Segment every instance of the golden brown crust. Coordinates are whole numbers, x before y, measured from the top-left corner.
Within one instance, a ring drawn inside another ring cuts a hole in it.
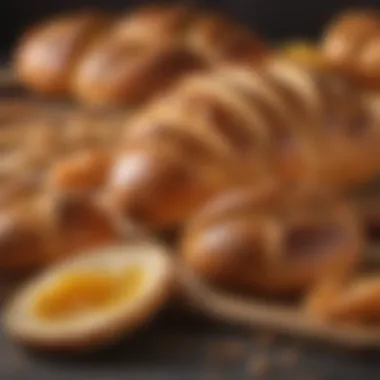
[[[35,221],[33,225],[30,222],[23,219],[20,214],[16,214],[9,212],[3,213],[1,217],[0,238],[1,263],[0,270],[3,276],[11,278],[20,276],[45,265],[48,253],[41,230],[46,226],[37,226]]]
[[[54,224],[55,234],[58,240],[60,258],[73,254],[84,249],[88,249],[115,242],[120,238],[118,227],[112,217],[94,198],[89,198],[88,195],[83,196],[60,195],[53,199],[52,209]]]
[[[139,90],[140,84],[154,80],[169,83],[174,71],[178,75],[178,65],[189,67],[195,60],[189,52],[179,52],[173,45],[177,45],[182,28],[192,14],[188,9],[182,6],[165,7],[161,6],[144,7],[129,15],[120,18],[112,23],[108,16],[95,12],[85,12],[61,16],[42,22],[27,32],[21,40],[16,54],[15,65],[19,80],[28,87],[38,92],[54,94],[65,94],[72,92],[85,102],[117,105],[121,103],[138,103],[149,89]],[[145,53],[136,55],[136,47]],[[157,85],[152,87],[151,94],[156,89]],[[59,52],[55,51],[59,45]],[[152,35],[151,30],[156,30]],[[132,98],[135,92],[136,98]],[[161,72],[164,68],[166,73]],[[161,46],[161,51],[157,44]]]
[[[134,149],[128,151],[118,159],[111,173],[109,182],[105,192],[105,202],[114,213],[124,218],[130,218],[143,226],[158,229],[165,229],[180,224],[203,200],[208,198],[214,189],[211,183],[193,168],[190,161],[168,148],[157,150]]]
[[[49,185],[58,191],[89,192],[101,190],[106,185],[105,202],[125,218],[133,217],[153,228],[172,228],[187,220],[193,211],[212,195],[228,187],[264,182],[269,179],[293,185],[318,186],[322,181],[327,188],[340,189],[369,181],[378,171],[380,163],[378,149],[380,135],[378,106],[338,79],[286,62],[268,62],[259,73],[244,67],[221,68],[213,73],[197,73],[189,76],[133,116],[126,125],[125,141],[120,143],[121,152],[102,153],[103,145],[91,144],[93,131],[95,142],[107,130],[118,130],[101,121],[99,128],[90,122],[74,121],[71,128],[62,128],[64,138],[69,145],[79,137],[79,146],[88,139],[89,152],[85,151],[54,164],[48,176]],[[78,132],[77,122],[84,127],[84,135]],[[118,131],[109,141],[115,142]],[[115,161],[108,158],[108,154],[115,156]]]
[[[312,317],[336,323],[351,324],[379,324],[380,320],[380,284],[378,278],[372,274],[347,281],[323,282],[309,294],[305,301],[305,311]]]
[[[133,204],[144,210],[137,218],[143,223],[145,219],[152,228],[156,222],[162,227],[170,227],[187,219],[192,208],[199,205],[196,200],[206,200],[210,194],[230,186],[259,183],[274,177],[279,183],[300,184],[314,187],[323,182],[327,188],[342,189],[366,182],[377,173],[380,165],[378,150],[380,131],[378,127],[378,115],[368,101],[352,88],[337,78],[333,80],[329,75],[315,72],[287,62],[268,62],[258,74],[246,68],[221,69],[213,74],[194,74],[181,81],[172,89],[153,101],[129,121],[125,136],[125,152],[115,163],[116,170],[112,170],[109,198],[111,203],[117,204],[123,216],[136,215],[131,208]],[[132,182],[115,180],[114,173],[122,173],[135,173]],[[179,203],[192,206],[188,208],[173,202],[172,197],[180,199]],[[144,193],[151,194],[146,201],[141,200]],[[140,166],[136,175],[136,159]],[[154,191],[155,186],[166,191]],[[116,203],[111,200],[115,195]]]
[[[85,248],[89,248],[116,241],[120,235],[116,224],[105,210],[93,199],[88,196],[72,195],[73,194],[61,195],[39,193],[28,195],[1,210],[0,247],[0,271],[4,277],[16,277],[41,268]]]
[[[248,197],[249,201],[236,201],[238,192],[233,198],[228,192],[210,203],[211,216],[207,216],[207,212],[201,212],[202,217],[194,219],[187,227],[181,244],[183,259],[198,275],[214,284],[227,288],[272,295],[294,295],[305,291],[324,276],[341,270],[345,272],[352,270],[360,253],[362,241],[359,228],[356,224],[355,216],[351,209],[343,203],[334,201],[324,197],[320,199],[307,196],[307,192],[300,197],[293,195],[288,198],[283,190],[281,198],[273,196],[271,192],[251,188],[251,196],[245,188],[241,192],[242,197]],[[228,204],[233,199],[235,201],[228,206],[219,207],[220,214],[213,212],[213,202],[223,205],[223,196]],[[274,202],[267,203],[272,198]],[[232,207],[235,202],[236,208]]]
[[[159,4],[140,8],[129,14],[124,15],[112,21],[105,16],[89,13],[58,17],[41,23],[35,27],[35,31],[29,31],[20,42],[15,64],[19,80],[28,87],[38,92],[73,94],[78,100],[91,105],[136,105],[159,93],[185,74],[196,69],[208,68],[221,62],[243,62],[254,66],[267,52],[264,45],[256,35],[216,15],[202,15],[182,5],[163,6]],[[59,54],[55,53],[56,46],[60,46]]]
[[[126,142],[127,148],[123,156],[118,160],[112,173],[109,197],[116,197],[121,212],[137,216],[130,209],[135,206],[146,210],[137,218],[146,220],[151,227],[157,222],[160,227],[170,227],[186,219],[197,205],[212,193],[231,183],[232,178],[238,182],[252,180],[264,173],[261,125],[250,124],[250,108],[239,102],[238,94],[224,92],[225,87],[219,85],[216,79],[208,79],[204,76],[198,76],[180,85],[173,93],[158,100],[149,108],[132,120],[128,128]]]
[[[107,34],[90,48],[88,52],[79,63],[72,79],[72,88],[75,95],[79,100],[92,105],[138,105],[147,99],[165,89],[181,76],[191,71],[204,68],[207,64],[202,57],[190,51],[181,41],[182,32],[193,16],[190,10],[182,6],[165,7],[161,6],[150,6],[139,10],[116,21]]]
[[[52,190],[57,189],[63,192],[71,192],[86,193],[95,191],[102,188],[105,184],[114,159],[114,155],[111,151],[102,149],[94,149],[81,151],[73,155],[59,161],[52,167],[50,172],[51,174],[48,180],[48,185]]]
[[[186,36],[186,40],[190,47],[200,55],[206,57],[211,63],[226,62],[253,65],[259,62],[268,55],[268,50],[262,41],[254,33],[243,27],[239,26],[220,16],[215,15],[205,15],[196,19],[189,28]]]
[[[334,20],[326,30],[322,45],[322,48],[327,58],[337,70],[343,73],[354,81],[361,85],[377,88],[380,84],[380,72],[378,68],[380,60],[379,50],[380,34],[380,15],[374,10],[365,10],[361,11],[346,11]]]
[[[107,18],[105,15],[90,11],[69,15],[60,16],[54,19],[43,22],[35,26],[33,30],[28,30],[21,40],[17,49],[15,57],[15,68],[20,81],[38,92],[53,94],[65,94],[69,91],[70,79],[72,71],[80,57],[92,40],[98,36],[107,23]]]
[[[140,45],[147,45],[152,46],[158,43],[178,42],[182,37],[182,33],[186,30],[188,26],[196,16],[196,13],[190,8],[182,4],[172,4],[169,6],[154,4],[142,7],[129,14],[122,17],[116,21],[112,29],[112,34],[117,41],[123,41],[127,43],[133,41]]]
[[[102,45],[96,45],[93,51],[88,53],[85,58],[78,66],[73,81],[73,89],[79,100],[92,105],[138,105],[167,87],[184,74],[204,67],[203,61],[188,51],[176,45],[149,47],[135,45],[134,41],[128,44],[106,41]]]
[[[111,232],[106,215],[92,200],[93,193],[102,185],[109,173],[109,165],[122,131],[126,114],[107,112],[91,112],[62,107],[57,108],[31,101],[2,101],[0,107],[5,109],[4,118],[0,122],[1,163],[0,168],[0,214],[1,224],[0,253],[1,257],[0,270],[3,276],[19,276],[45,265],[61,255],[60,247],[65,251],[71,250],[70,246],[79,248],[84,247],[92,241],[97,245]],[[77,233],[67,231],[58,223],[63,207],[62,192],[70,199],[79,214],[72,217],[66,224],[76,225]],[[67,161],[72,162],[74,156],[78,158],[67,172]],[[63,236],[61,242],[56,235]],[[82,194],[89,199],[81,199]],[[79,231],[84,234],[78,236]]]

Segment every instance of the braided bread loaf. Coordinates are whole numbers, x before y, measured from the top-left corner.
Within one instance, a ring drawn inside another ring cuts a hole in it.
[[[347,11],[340,15],[329,26],[325,32],[324,38],[322,42],[322,50],[329,61],[335,69],[362,85],[378,88],[380,85],[380,14],[374,10],[363,10],[361,11]]]
[[[327,187],[336,188],[350,187],[367,181],[377,174],[379,167],[378,147],[380,135],[378,117],[370,102],[340,82],[284,62],[272,62],[259,72],[229,67],[209,75],[196,75],[187,79],[166,95],[153,102],[128,122],[124,152],[117,157],[99,185],[106,188],[106,197],[113,208],[124,215],[132,217],[153,228],[165,228],[177,225],[187,219],[195,207],[214,194],[233,184],[261,183],[265,178],[272,177],[286,183],[306,183],[311,186],[322,183]],[[63,162],[53,168],[52,175],[54,187],[63,190],[70,190],[70,165],[74,176],[75,168],[74,159],[69,166]],[[86,183],[86,176],[82,172],[80,179]],[[64,167],[65,176],[59,175]]]
[[[91,11],[61,16],[42,22],[26,32],[21,39],[15,55],[15,68],[20,82],[35,91],[49,94],[72,95],[87,104],[96,105],[137,105],[164,89],[184,74],[196,70],[209,68],[221,61],[234,60],[253,62],[265,54],[265,48],[258,38],[246,30],[231,23],[216,15],[204,15],[183,6],[161,6],[155,5],[139,9],[132,13],[116,18],[102,13]]]

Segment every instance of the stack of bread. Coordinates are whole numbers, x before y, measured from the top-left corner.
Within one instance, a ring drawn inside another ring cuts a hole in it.
[[[14,66],[20,82],[29,89],[46,96],[72,97],[83,105],[83,111],[23,111],[24,119],[15,119],[16,127],[6,119],[0,138],[22,156],[19,173],[12,168],[4,179],[0,229],[0,272],[7,278],[48,267],[42,281],[38,276],[8,309],[8,331],[23,341],[51,346],[78,347],[78,324],[67,334],[51,332],[44,334],[36,316],[29,324],[13,316],[39,300],[38,286],[68,268],[93,264],[107,259],[107,244],[120,244],[130,226],[152,245],[167,230],[179,232],[175,242],[177,254],[167,259],[168,248],[158,243],[156,254],[165,256],[165,268],[156,273],[142,258],[140,263],[161,279],[160,294],[178,287],[196,303],[206,304],[206,311],[257,324],[268,318],[256,308],[249,312],[220,292],[248,293],[250,297],[289,298],[298,300],[293,312],[311,323],[305,330],[314,330],[319,322],[343,324],[353,322],[366,326],[380,319],[380,281],[374,276],[357,279],[366,260],[366,228],[377,224],[379,216],[372,207],[360,208],[351,195],[351,191],[372,183],[380,172],[380,117],[377,95],[367,85],[379,83],[378,56],[380,49],[380,17],[373,13],[350,12],[341,17],[328,28],[321,45],[278,51],[270,48],[253,33],[219,16],[179,6],[151,6],[117,18],[93,11],[62,16],[38,24],[22,37],[16,52]],[[103,333],[127,330],[129,311],[125,309],[114,326],[100,324]],[[147,290],[145,308],[137,302],[144,312],[158,308]],[[104,250],[103,258],[79,253],[93,247]],[[102,343],[88,330],[81,343]],[[88,288],[76,278],[76,287],[89,297]],[[126,260],[123,255],[110,254],[110,260]],[[51,309],[43,313],[56,316],[58,304]],[[128,118],[123,112],[111,111],[112,106],[129,112]],[[96,278],[92,284],[96,290],[103,282]],[[128,245],[118,247],[128,257]],[[283,319],[281,315],[270,319],[275,324]],[[196,287],[195,279],[210,287]],[[174,274],[178,281],[167,281]]]

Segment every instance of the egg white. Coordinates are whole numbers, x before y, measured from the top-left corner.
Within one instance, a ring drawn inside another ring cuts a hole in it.
[[[26,345],[44,348],[73,349],[93,349],[118,339],[122,336],[132,332],[150,320],[169,298],[174,282],[174,272],[172,262],[168,253],[164,247],[151,243],[136,243],[130,244],[109,246],[82,254],[59,264],[49,269],[22,288],[11,300],[5,309],[4,318],[4,327],[7,334],[13,339]],[[141,290],[130,299],[117,303],[111,307],[107,306],[101,311],[94,312],[83,317],[56,321],[40,318],[34,311],[34,307],[40,296],[62,276],[84,270],[88,272],[92,270],[115,274],[125,271],[128,267],[135,268],[142,268],[144,277]]]

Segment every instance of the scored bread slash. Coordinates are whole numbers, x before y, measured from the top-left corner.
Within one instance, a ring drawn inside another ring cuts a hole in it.
[[[150,321],[169,299],[174,285],[174,271],[171,259],[166,249],[158,244],[142,242],[120,245],[114,245],[81,254],[72,259],[63,262],[51,268],[32,280],[16,294],[5,307],[4,328],[10,338],[24,345],[48,350],[83,351],[92,350],[111,343],[132,332]]]

